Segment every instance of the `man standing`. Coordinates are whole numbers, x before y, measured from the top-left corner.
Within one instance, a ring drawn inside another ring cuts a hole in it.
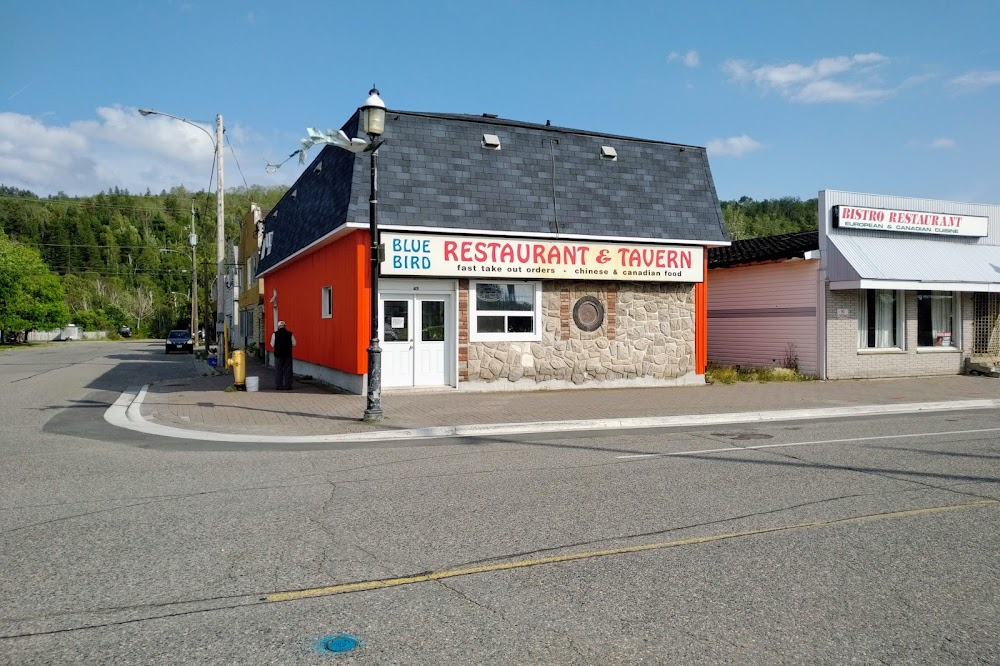
[[[293,366],[293,348],[296,344],[296,340],[292,332],[287,329],[284,321],[278,321],[277,328],[272,334],[270,343],[274,352],[275,362],[275,390],[292,390]]]

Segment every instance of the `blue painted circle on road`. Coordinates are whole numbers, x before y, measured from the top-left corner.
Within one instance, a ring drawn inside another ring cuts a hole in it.
[[[338,634],[321,638],[318,645],[322,651],[336,653],[341,653],[350,651],[361,645],[361,639],[355,636],[348,634]]]

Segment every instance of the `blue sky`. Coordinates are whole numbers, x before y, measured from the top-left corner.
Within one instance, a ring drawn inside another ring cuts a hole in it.
[[[0,9],[0,183],[47,194],[89,195],[116,185],[136,193],[182,185],[193,190],[209,189],[213,147],[202,131],[165,117],[139,117],[137,107],[150,107],[212,126],[220,112],[235,153],[225,151],[225,185],[292,183],[301,168],[294,159],[272,174],[264,169],[296,149],[308,126],[339,128],[375,84],[391,109],[453,113],[494,113],[504,118],[708,147],[719,198],[813,197],[824,188],[990,203],[1000,203],[1000,3],[995,0],[840,2],[509,1],[253,2],[180,0],[91,2],[9,0]]]

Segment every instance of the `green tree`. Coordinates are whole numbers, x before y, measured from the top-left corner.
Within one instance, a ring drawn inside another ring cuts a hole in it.
[[[818,220],[817,199],[802,200],[792,197],[756,201],[750,197],[744,196],[737,200],[721,202],[722,211],[732,240],[770,236],[780,234],[814,230],[818,229]]]
[[[50,329],[63,326],[69,322],[69,310],[65,302],[65,293],[58,277],[49,271],[37,250],[13,243],[0,231],[0,330]]]

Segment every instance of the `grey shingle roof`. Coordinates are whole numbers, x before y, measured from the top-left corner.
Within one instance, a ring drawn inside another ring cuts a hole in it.
[[[728,239],[704,148],[475,116],[388,111],[379,158],[379,228],[424,227],[497,232],[512,235],[534,234],[618,237],[716,242]],[[267,231],[275,231],[271,253],[260,262],[261,273],[347,222],[367,224],[370,169],[369,154],[355,154],[327,145],[265,220]],[[357,112],[342,129],[349,137],[362,136]],[[481,144],[484,134],[496,134],[501,140],[501,150],[486,150]],[[617,161],[602,159],[599,152],[605,144],[617,150]],[[322,161],[322,170],[316,173],[315,166]]]
[[[818,231],[815,230],[733,241],[730,246],[710,248],[708,252],[709,269],[727,267],[735,265],[802,257],[805,252],[818,250]]]

